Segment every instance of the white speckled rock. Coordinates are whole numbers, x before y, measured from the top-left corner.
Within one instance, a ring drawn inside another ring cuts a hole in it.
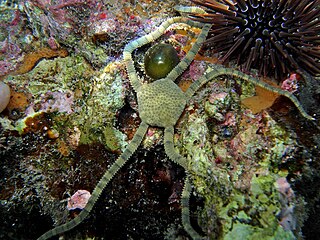
[[[5,109],[9,102],[10,98],[10,89],[8,85],[1,81],[0,82],[0,113]]]

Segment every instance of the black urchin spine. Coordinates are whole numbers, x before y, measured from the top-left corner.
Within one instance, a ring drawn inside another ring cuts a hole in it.
[[[194,14],[190,17],[194,20],[213,24],[205,45],[215,53],[220,53],[220,58],[223,63],[235,60],[237,64],[241,66],[244,71],[248,71],[252,68],[258,69],[260,75],[268,76],[272,76],[279,80],[293,71],[305,71],[313,75],[320,74],[320,6],[320,0],[233,0],[221,0],[220,2],[213,0],[190,0],[193,2],[204,7],[207,14]]]

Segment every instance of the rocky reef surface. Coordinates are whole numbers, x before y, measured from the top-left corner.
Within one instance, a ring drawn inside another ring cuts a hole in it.
[[[140,122],[135,94],[129,82],[122,55],[125,44],[156,29],[165,19],[178,15],[173,9],[174,4],[190,5],[190,1],[153,1],[51,0],[21,1],[7,0],[0,3],[1,20],[0,31],[0,84],[10,88],[10,101],[4,105],[0,120],[0,239],[35,239],[48,230],[72,218],[78,214],[86,199],[77,197],[76,191],[91,192],[103,174],[125,148],[133,136]],[[191,201],[192,223],[198,231],[209,239],[315,239],[319,235],[320,189],[320,135],[319,120],[312,122],[305,119],[288,99],[274,95],[245,82],[229,77],[221,77],[213,80],[199,90],[188,104],[175,129],[175,144],[178,151],[187,158],[194,189]],[[163,130],[151,127],[138,150],[107,187],[87,220],[76,228],[65,234],[66,239],[100,239],[107,235],[114,239],[162,239],[189,239],[181,224],[181,211],[180,200],[185,174],[184,170],[169,160],[163,149]],[[319,88],[319,80],[309,75],[308,84],[294,75],[281,80],[283,88],[297,93],[309,113],[315,113],[318,119],[320,99],[315,89]],[[188,50],[200,30],[178,24],[159,39],[173,45],[181,58]],[[183,89],[215,66],[217,59],[201,51],[189,68],[176,82]],[[152,46],[148,44],[134,52],[137,73],[146,82],[143,64],[144,53]],[[2,94],[0,101],[7,101]],[[78,208],[69,206],[80,203]],[[118,231],[118,226],[122,226],[122,231]]]

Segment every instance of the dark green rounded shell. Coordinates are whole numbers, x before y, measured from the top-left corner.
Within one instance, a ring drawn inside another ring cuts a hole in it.
[[[180,60],[176,51],[172,45],[163,43],[161,43],[151,47],[146,53],[144,59],[144,64],[145,72],[150,78],[155,79],[160,79],[166,77],[169,72],[178,64]]]

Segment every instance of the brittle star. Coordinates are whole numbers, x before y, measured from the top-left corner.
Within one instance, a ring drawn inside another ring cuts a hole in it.
[[[185,17],[174,17],[167,20],[159,26],[156,30],[129,43],[125,47],[123,54],[124,59],[127,69],[128,77],[133,88],[137,94],[138,108],[141,123],[134,135],[134,137],[121,155],[104,174],[96,186],[87,204],[80,214],[72,220],[62,225],[56,227],[48,231],[37,239],[44,240],[65,232],[79,225],[89,214],[104,189],[111,180],[130,158],[137,149],[146,133],[149,126],[164,128],[164,147],[166,155],[174,162],[183,167],[188,173],[187,160],[174,149],[173,139],[175,126],[185,108],[187,103],[197,90],[209,81],[221,75],[228,75],[239,78],[259,86],[263,88],[287,97],[293,102],[303,116],[308,119],[313,120],[313,118],[305,112],[297,98],[289,92],[271,86],[264,82],[236,70],[222,67],[218,67],[213,70],[192,83],[188,89],[184,93],[174,82],[187,68],[196,56],[212,25],[200,23],[190,20]],[[139,80],[132,57],[132,52],[141,47],[158,39],[171,25],[176,23],[180,23],[202,29],[196,41],[186,55],[174,69],[164,78],[155,81],[151,83],[143,83]],[[192,228],[190,221],[189,202],[191,191],[191,184],[187,173],[181,198],[182,214],[182,224],[186,232],[190,235],[192,239],[202,239],[203,237]],[[205,12],[199,8],[179,7],[177,11],[184,12]]]

